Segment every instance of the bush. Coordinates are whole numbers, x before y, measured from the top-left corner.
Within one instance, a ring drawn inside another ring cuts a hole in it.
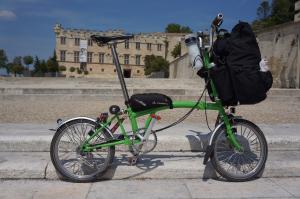
[[[77,68],[77,72],[78,74],[82,74],[82,72],[80,68]]]
[[[181,45],[179,42],[174,48],[172,52],[171,51],[171,55],[175,58],[182,56],[181,55]]]
[[[72,72],[76,71],[75,70],[75,67],[70,67],[69,71]]]
[[[145,58],[145,75],[149,75],[153,72],[163,72],[165,73],[165,77],[168,77],[169,69],[169,62],[162,57],[160,56],[150,55],[146,55]]]
[[[84,71],[84,75],[88,75],[90,73],[88,71]]]
[[[66,67],[64,66],[59,66],[59,71],[66,71]]]

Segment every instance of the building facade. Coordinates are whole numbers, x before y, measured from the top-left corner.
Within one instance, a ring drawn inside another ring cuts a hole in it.
[[[106,77],[110,78],[116,76],[116,70],[113,61],[111,50],[107,45],[99,47],[97,44],[90,39],[90,35],[106,35],[108,36],[124,34],[123,30],[99,31],[76,29],[64,29],[61,24],[56,24],[54,30],[56,37],[56,49],[57,59],[60,66],[65,66],[66,70],[62,73],[68,77]],[[141,33],[135,35],[134,38],[124,43],[118,44],[117,49],[119,60],[123,69],[123,73],[126,78],[134,77],[144,77],[144,59],[146,55],[154,55],[163,57],[170,62],[175,59],[171,56],[171,52],[174,48],[176,44],[180,43],[184,36],[184,34],[164,33]],[[81,65],[79,56],[80,54],[80,40],[87,40],[87,62],[85,67],[87,71],[85,75],[79,70]]]

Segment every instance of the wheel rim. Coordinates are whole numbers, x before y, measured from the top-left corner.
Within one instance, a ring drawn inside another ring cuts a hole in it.
[[[59,135],[58,140],[55,145],[55,156],[57,161],[57,166],[61,169],[72,178],[76,178],[79,179],[92,177],[105,170],[108,161],[109,151],[107,147],[103,149],[91,152],[83,152],[79,149],[84,140],[89,136],[88,134],[92,129],[94,132],[94,125],[87,122],[82,122],[71,124],[66,126]],[[106,139],[102,133],[101,135],[93,139],[90,143],[100,143],[105,141]]]
[[[220,133],[216,139],[214,153],[215,159],[218,166],[222,172],[227,174],[233,178],[242,179],[248,178],[255,175],[260,169],[264,163],[265,155],[266,150],[262,143],[263,142],[262,138],[255,128],[247,124],[241,123],[237,123],[239,124],[233,125],[233,129],[236,129],[236,138],[240,144],[243,148],[242,152],[235,150],[230,144],[226,136],[225,130],[223,129],[222,133]]]

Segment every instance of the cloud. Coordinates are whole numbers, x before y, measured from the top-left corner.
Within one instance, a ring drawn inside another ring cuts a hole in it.
[[[9,20],[14,20],[16,18],[16,14],[13,12],[9,10],[0,10],[0,19]]]

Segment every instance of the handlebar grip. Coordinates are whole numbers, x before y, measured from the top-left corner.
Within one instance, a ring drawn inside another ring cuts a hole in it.
[[[213,19],[212,26],[218,27],[219,26],[220,26],[223,21],[223,14],[221,13],[219,13],[214,20]]]

